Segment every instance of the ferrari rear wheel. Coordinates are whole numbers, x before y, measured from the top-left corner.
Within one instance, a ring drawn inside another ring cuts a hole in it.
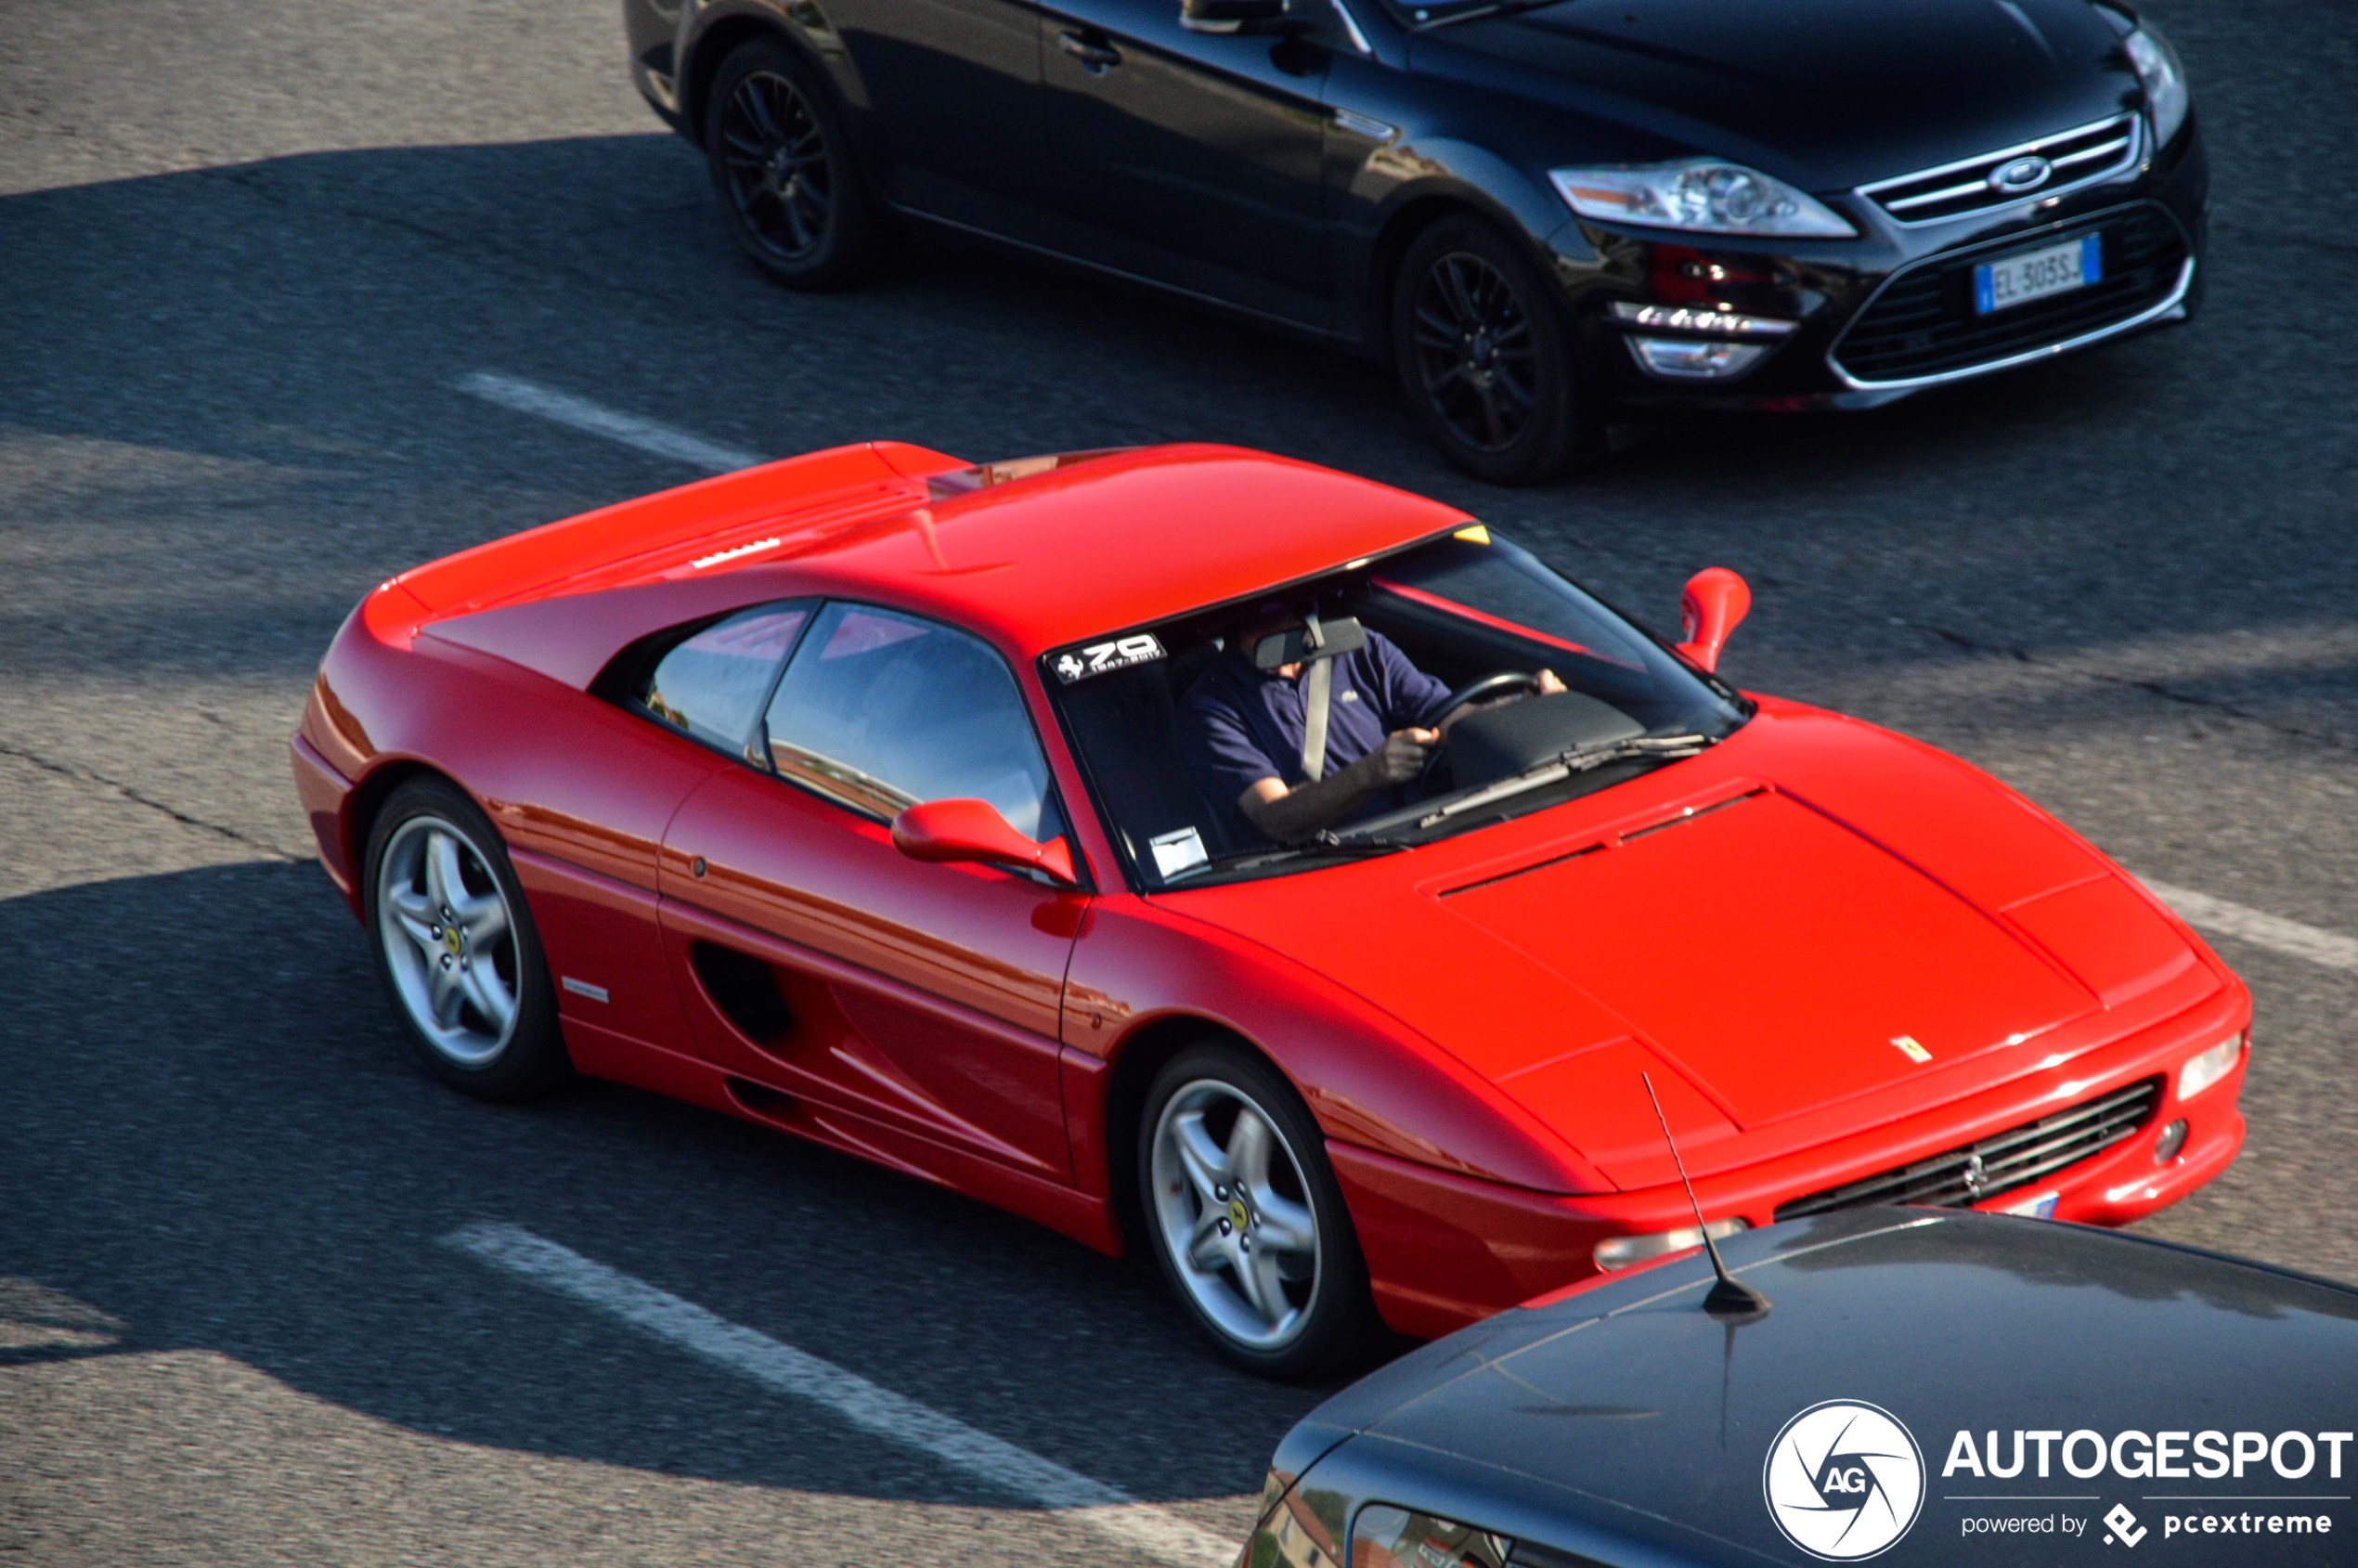
[[[464,793],[438,779],[416,779],[395,789],[370,834],[364,899],[375,964],[408,1034],[435,1075],[470,1094],[493,1100],[528,1099],[561,1080],[567,1066],[548,976],[521,888],[496,831]]]
[[[1364,1263],[1316,1125],[1288,1082],[1253,1054],[1228,1043],[1210,1042],[1183,1050],[1159,1074],[1146,1099],[1139,1143],[1139,1179],[1147,1231],[1160,1264],[1177,1295],[1228,1358],[1254,1373],[1283,1378],[1309,1378],[1333,1369],[1367,1341],[1375,1322]]]

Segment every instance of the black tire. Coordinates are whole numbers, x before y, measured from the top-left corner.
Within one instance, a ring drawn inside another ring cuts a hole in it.
[[[703,130],[708,170],[724,225],[742,251],[771,280],[797,290],[817,291],[841,287],[867,274],[881,248],[886,228],[855,154],[834,93],[789,44],[771,36],[742,44],[722,61],[708,94]]]
[[[1161,1069],[1147,1094],[1139,1125],[1135,1178],[1146,1242],[1175,1296],[1226,1358],[1246,1370],[1279,1380],[1303,1380],[1328,1374],[1366,1354],[1380,1335],[1362,1255],[1318,1127],[1289,1084],[1262,1058],[1236,1043],[1213,1040],[1185,1047]],[[1194,1113],[1200,1131],[1233,1154],[1246,1107],[1259,1112],[1283,1158],[1265,1160],[1266,1180],[1253,1190],[1224,1186],[1217,1201],[1184,1174],[1176,1177],[1169,1158],[1159,1161],[1168,1112],[1174,1132]],[[1310,1267],[1282,1276],[1296,1249],[1264,1246],[1260,1263],[1279,1285],[1291,1318],[1279,1334],[1251,1299],[1238,1263],[1248,1263],[1252,1236],[1285,1237],[1299,1225],[1299,1211],[1307,1211],[1313,1224]],[[1174,1228],[1195,1228],[1226,1261],[1208,1268],[1184,1264],[1174,1251]],[[1240,1209],[1247,1217],[1240,1225],[1227,1218]],[[1253,1324],[1267,1331],[1255,1342]]]
[[[440,778],[421,776],[397,786],[375,819],[364,859],[363,908],[373,961],[400,1021],[429,1069],[447,1083],[482,1099],[512,1103],[544,1095],[570,1074],[552,986],[522,887],[496,829],[462,790]],[[455,865],[460,891],[448,893],[448,875],[435,865]]]
[[[1506,486],[1542,483],[1602,451],[1602,429],[1575,388],[1567,320],[1560,293],[1517,244],[1492,224],[1468,214],[1443,218],[1416,236],[1402,259],[1392,299],[1391,333],[1396,374],[1418,421],[1453,464],[1478,478]]]

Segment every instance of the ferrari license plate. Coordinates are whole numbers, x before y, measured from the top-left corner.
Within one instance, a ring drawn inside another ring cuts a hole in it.
[[[1974,270],[1975,308],[1977,315],[1987,315],[2054,294],[2076,290],[2102,279],[2101,237],[2092,235],[2062,244],[2009,256],[1976,266]]]

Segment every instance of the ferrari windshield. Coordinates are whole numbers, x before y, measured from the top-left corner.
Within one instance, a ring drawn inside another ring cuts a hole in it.
[[[1290,871],[1393,850],[1548,807],[1696,754],[1743,723],[1749,706],[1527,551],[1478,525],[1312,580],[1046,655],[1042,664],[1113,837],[1147,890]]]

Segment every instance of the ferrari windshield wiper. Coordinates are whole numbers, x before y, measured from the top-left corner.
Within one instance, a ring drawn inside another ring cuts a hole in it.
[[[1643,759],[1668,761],[1694,756],[1717,742],[1699,732],[1667,736],[1641,736],[1568,748],[1549,760],[1445,804],[1417,821],[1419,829],[1426,829],[1458,816],[1526,791],[1573,777],[1618,761]]]
[[[1410,32],[1424,32],[1468,20],[1518,14],[1566,2],[1566,0],[1492,0],[1492,3],[1480,4],[1435,16],[1425,17],[1411,24]]]

